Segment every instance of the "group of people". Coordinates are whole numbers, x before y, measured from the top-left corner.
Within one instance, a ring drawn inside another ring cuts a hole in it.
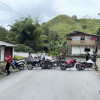
[[[36,59],[43,60],[44,62],[45,58],[45,51],[42,52],[44,53],[38,53],[38,55],[33,58],[32,54],[30,53],[29,53],[27,61],[28,60],[29,61],[38,60]]]
[[[5,70],[7,73],[8,76],[10,74],[9,67],[10,69],[10,64],[12,59],[10,54],[8,53],[6,58],[5,56],[5,61],[7,62]],[[45,60],[45,52],[43,50],[43,53],[38,53],[38,54],[37,58],[43,61]],[[92,60],[95,64],[96,66],[96,60],[97,56],[95,52],[93,52],[92,59]],[[28,58],[29,61],[33,61],[35,58],[36,57],[32,58],[34,57],[30,54],[32,53],[29,53]],[[86,61],[88,61],[90,56],[90,55],[87,51],[86,56]],[[100,76],[100,73],[99,74]]]
[[[8,52],[6,58],[5,56],[6,65],[5,70],[8,76],[10,74],[10,70],[8,69],[10,69],[10,65],[12,58],[10,54]],[[31,53],[29,53],[28,58],[29,61],[32,61],[37,58],[41,60],[45,60],[45,51],[42,52],[44,53],[38,53],[38,57],[34,57],[33,59],[33,55],[32,57]]]

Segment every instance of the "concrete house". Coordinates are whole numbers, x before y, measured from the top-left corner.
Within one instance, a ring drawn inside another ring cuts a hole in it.
[[[95,35],[82,32],[76,31],[67,35],[67,50],[69,45],[71,48],[71,54],[74,55],[79,55],[86,54],[86,52],[90,52],[88,53],[93,54],[93,50],[94,51],[98,54],[96,55],[100,55],[100,36]]]
[[[14,47],[17,46],[6,42],[0,41],[0,62],[4,61],[4,59],[7,55],[8,52],[13,58],[14,56]]]

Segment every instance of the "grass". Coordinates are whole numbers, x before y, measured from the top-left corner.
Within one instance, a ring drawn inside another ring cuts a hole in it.
[[[14,56],[15,57],[12,59],[17,60],[25,59],[27,57],[18,56]]]

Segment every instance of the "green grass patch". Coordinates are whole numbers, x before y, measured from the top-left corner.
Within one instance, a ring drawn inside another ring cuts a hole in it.
[[[17,60],[25,59],[27,57],[18,56],[14,56],[15,57],[12,59]]]

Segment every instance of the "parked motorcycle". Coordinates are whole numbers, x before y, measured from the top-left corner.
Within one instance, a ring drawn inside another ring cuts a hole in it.
[[[23,61],[25,60],[21,61],[20,60],[17,62],[14,60],[12,60],[10,66],[12,66],[13,69],[17,69],[17,67],[20,71],[24,69],[24,66]]]
[[[30,71],[31,70],[36,67],[40,66],[40,60],[38,59],[39,60],[27,61],[27,67]]]
[[[60,66],[61,70],[66,70],[66,68],[73,68],[75,66],[76,60],[77,59],[72,59],[68,61],[61,61],[61,65]]]
[[[42,69],[47,69],[45,68],[50,69],[52,68],[52,60],[48,59],[44,60],[46,61],[41,61],[40,66]]]
[[[78,61],[80,62],[76,63],[76,67],[80,70],[84,70],[86,68],[94,68],[97,72],[98,70],[97,64],[96,66],[95,63],[91,60],[87,60],[89,61]]]

